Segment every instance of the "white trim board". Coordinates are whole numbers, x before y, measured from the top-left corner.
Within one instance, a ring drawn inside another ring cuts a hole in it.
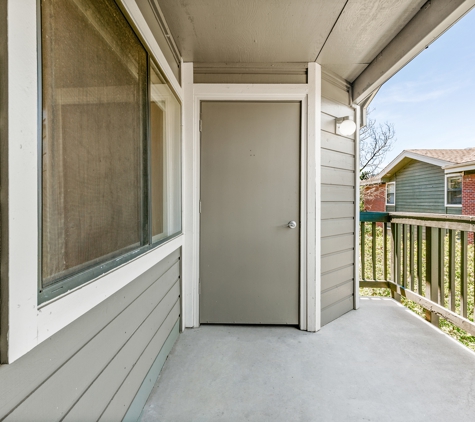
[[[172,70],[160,48],[151,30],[148,26],[139,8],[134,0],[120,0],[121,4],[123,5],[131,19],[132,19],[158,64],[178,96],[181,102],[183,102],[183,90],[175,76]]]
[[[462,172],[475,170],[475,161],[470,161],[472,162],[459,163],[443,167],[445,174],[461,173]]]
[[[184,81],[185,85],[185,132],[186,136],[185,143],[192,150],[185,153],[188,164],[192,163],[192,169],[187,167],[186,172],[191,171],[193,191],[188,193],[187,201],[193,201],[191,216],[186,209],[186,221],[192,222],[191,233],[187,228],[186,235],[191,237],[192,246],[185,247],[188,253],[192,251],[191,278],[185,281],[185,302],[184,313],[187,327],[199,327],[199,229],[200,221],[199,206],[200,192],[199,188],[200,174],[200,133],[199,126],[201,101],[225,100],[230,101],[302,101],[302,162],[301,171],[302,183],[301,209],[304,214],[301,227],[300,316],[300,326],[301,330],[316,331],[320,328],[320,289],[320,206],[316,198],[320,198],[320,146],[321,82],[320,66],[315,63],[309,63],[309,84],[189,84],[192,77],[192,64],[185,64],[186,68]],[[191,88],[193,92],[191,101],[189,92]],[[191,258],[187,255],[184,260]],[[192,152],[192,158],[188,155]]]

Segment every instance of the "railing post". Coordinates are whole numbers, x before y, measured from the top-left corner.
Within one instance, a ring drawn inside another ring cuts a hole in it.
[[[410,269],[409,268],[410,278],[410,288],[413,292],[415,289],[415,276],[414,269],[415,265],[414,252],[415,245],[414,240],[414,226],[411,225],[409,235],[410,233],[409,240],[409,254],[410,256],[409,261],[410,261],[409,265]]]
[[[418,294],[422,295],[422,276],[423,272],[422,259],[423,253],[422,255],[423,241],[423,227],[421,226],[417,226],[417,268],[418,290]]]
[[[376,222],[372,222],[372,269],[373,281],[377,281],[376,268],[376,237],[377,233],[376,226]]]
[[[360,254],[361,258],[361,274],[362,280],[366,281],[365,268],[365,222],[361,221],[363,222],[360,222],[360,236],[361,242],[360,240],[361,252]]]
[[[404,224],[402,226],[402,255],[403,259],[402,268],[402,284],[405,288],[408,286],[407,271],[408,248],[407,245],[407,233],[408,225]]]
[[[460,298],[460,313],[462,317],[467,318],[467,301],[468,297],[467,280],[467,268],[468,264],[467,253],[468,233],[465,231],[461,231],[461,275]]]
[[[439,261],[438,290],[438,303],[445,307],[445,244],[446,230],[440,227],[439,232],[439,248],[438,257]]]
[[[387,269],[388,263],[387,239],[387,231],[388,227],[387,222],[383,223],[383,277],[384,281],[388,281],[388,273]]]
[[[455,230],[451,229],[449,231],[449,285],[448,287],[450,291],[449,300],[449,304],[451,311],[455,312],[456,306],[455,295],[456,297],[455,274],[455,244],[456,246],[455,239]]]
[[[439,232],[438,228],[428,227],[426,229],[426,281],[425,296],[430,300],[437,303],[439,286],[438,278],[440,274],[439,269]],[[438,315],[431,311],[425,310],[426,319],[434,325],[439,326],[439,319]]]
[[[399,225],[391,222],[391,279],[394,283],[399,284],[400,268],[400,246]],[[398,293],[391,290],[391,297],[399,302],[401,299],[401,295]]]

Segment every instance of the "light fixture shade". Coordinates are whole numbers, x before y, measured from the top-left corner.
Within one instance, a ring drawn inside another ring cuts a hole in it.
[[[345,136],[349,136],[355,133],[356,129],[356,123],[349,117],[351,116],[347,116],[345,117],[336,119],[336,133],[339,135]]]

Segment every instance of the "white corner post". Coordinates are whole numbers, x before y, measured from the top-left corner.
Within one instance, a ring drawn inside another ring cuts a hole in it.
[[[198,312],[198,305],[199,297],[197,289],[198,284],[196,266],[198,265],[197,260],[197,230],[196,221],[198,217],[196,216],[197,188],[198,181],[196,178],[196,166],[197,154],[195,150],[194,133],[194,110],[193,63],[183,63],[182,68],[182,84],[184,93],[183,110],[183,218],[183,230],[185,237],[183,252],[183,261],[182,265],[183,273],[183,299],[182,322],[186,328],[190,328],[199,326]]]
[[[8,171],[8,224],[8,250],[3,252],[7,257],[6,270],[8,274],[3,273],[2,305],[5,309],[2,313],[2,363],[11,363],[37,345],[37,323],[38,237],[38,132],[37,37],[37,2],[33,0],[19,2],[10,0],[7,5],[8,25],[8,126]]]
[[[318,331],[321,327],[321,65],[312,62],[308,64],[308,115],[307,119],[308,125],[308,158],[309,162],[307,166],[308,172],[307,178],[308,182],[307,225],[308,230],[307,247],[307,331]]]
[[[355,211],[355,233],[354,256],[354,302],[353,306],[356,311],[360,306],[359,283],[359,263],[360,259],[359,242],[360,218],[360,176],[359,172],[360,164],[360,142],[361,114],[362,110],[359,105],[353,104],[355,111],[356,132],[355,133]]]

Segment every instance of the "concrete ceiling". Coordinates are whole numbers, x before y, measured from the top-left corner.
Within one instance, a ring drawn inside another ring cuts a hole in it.
[[[157,0],[184,60],[200,63],[261,63],[318,62],[350,82],[354,80],[411,19],[427,0],[225,0]]]

